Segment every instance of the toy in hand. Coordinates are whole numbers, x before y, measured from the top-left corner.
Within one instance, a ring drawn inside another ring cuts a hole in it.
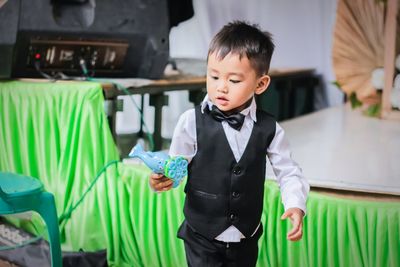
[[[134,146],[128,156],[132,158],[136,157],[140,158],[153,172],[162,174],[167,177],[173,180],[173,188],[177,187],[180,183],[183,178],[187,176],[187,168],[188,164],[187,160],[180,156],[176,157],[169,157],[166,153],[162,152],[156,152],[144,151],[143,147],[139,144]]]

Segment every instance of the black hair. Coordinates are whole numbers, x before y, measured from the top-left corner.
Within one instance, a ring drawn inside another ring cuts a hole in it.
[[[216,51],[216,57],[221,60],[229,53],[238,54],[240,59],[241,58],[246,55],[258,76],[268,74],[271,59],[275,46],[273,42],[272,36],[269,32],[261,31],[258,25],[254,24],[252,25],[243,21],[234,21],[224,26],[214,37],[211,42],[208,52],[208,56]]]

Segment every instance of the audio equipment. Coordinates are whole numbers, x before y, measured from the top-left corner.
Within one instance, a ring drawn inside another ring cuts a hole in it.
[[[169,58],[169,23],[167,2],[162,0],[48,0],[13,0],[5,3],[0,9],[0,77],[4,78],[15,77],[40,77],[42,72],[51,75],[60,72],[66,75],[77,76],[87,75],[98,77],[127,77],[158,78],[162,75]]]

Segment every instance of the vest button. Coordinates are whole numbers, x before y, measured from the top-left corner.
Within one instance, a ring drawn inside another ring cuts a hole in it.
[[[235,168],[234,166],[233,173],[237,175],[241,174],[241,170],[240,167],[236,166]]]
[[[240,194],[238,192],[234,191],[233,193],[232,191],[232,196],[236,198],[237,196],[238,198]]]
[[[232,213],[229,217],[230,221],[234,221],[236,218],[237,217],[233,214]]]

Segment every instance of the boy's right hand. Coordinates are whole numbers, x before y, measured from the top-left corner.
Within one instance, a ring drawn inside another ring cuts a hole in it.
[[[150,178],[150,185],[153,190],[159,192],[163,191],[167,191],[171,189],[173,185],[173,181],[162,174],[155,173],[151,173]]]

